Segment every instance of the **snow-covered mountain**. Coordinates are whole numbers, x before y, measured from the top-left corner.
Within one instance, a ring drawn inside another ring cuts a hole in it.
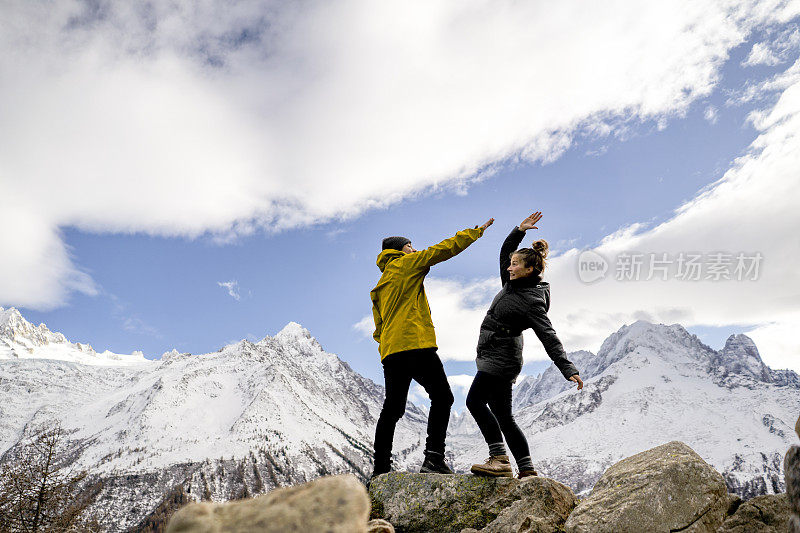
[[[373,433],[383,398],[383,388],[358,374],[335,355],[327,353],[300,324],[290,323],[278,334],[255,343],[243,341],[209,354],[194,355],[169,352],[154,362],[138,354],[97,353],[87,345],[70,343],[63,335],[30,324],[14,309],[0,310],[0,454],[11,448],[38,424],[56,418],[69,433],[77,464],[104,481],[96,506],[110,530],[124,531],[135,527],[169,496],[181,490],[191,498],[233,499],[339,471],[369,475]],[[792,427],[800,410],[800,379],[795,372],[767,368],[749,337],[733,335],[721,351],[712,350],[679,325],[655,325],[640,321],[611,334],[596,355],[583,351],[569,354],[587,384],[580,393],[552,366],[538,376],[525,378],[514,390],[514,411],[528,438],[536,467],[544,474],[570,485],[577,492],[587,492],[606,468],[618,460],[671,440],[683,440],[726,476],[730,490],[746,496],[783,490],[782,456],[795,439]],[[462,473],[486,457],[486,447],[469,413],[453,413],[448,438],[448,460]],[[418,468],[424,441],[426,412],[409,403],[395,435],[396,468]]]
[[[142,353],[137,351],[130,355],[118,354],[107,351],[98,354],[89,344],[73,343],[69,342],[62,333],[50,331],[45,324],[34,326],[22,317],[16,308],[4,309],[0,306],[0,361],[6,359],[52,359],[80,363],[86,365],[121,366],[141,364],[147,362]]]
[[[577,492],[588,491],[607,467],[623,458],[671,440],[684,441],[725,476],[730,490],[746,497],[784,491],[782,464],[783,455],[796,438],[792,429],[800,411],[800,385],[796,372],[770,370],[762,361],[753,342],[744,335],[731,336],[722,350],[714,351],[679,325],[664,326],[640,321],[624,327],[606,339],[598,353],[576,352],[568,355],[580,371],[586,386],[579,392],[552,366],[537,377],[528,377],[515,388],[514,405],[517,421],[528,437],[534,463],[542,473],[568,484]],[[458,433],[451,436],[450,443],[456,450],[456,466],[463,470],[487,456],[473,420],[461,420]]]
[[[99,354],[83,345],[70,343],[61,334],[49,332],[45,326],[33,327],[13,309],[0,312],[0,393],[0,454],[16,444],[25,432],[50,419],[57,419],[68,432],[76,454],[76,465],[103,479],[105,486],[97,507],[121,531],[135,526],[154,509],[176,485],[183,485],[190,494],[222,500],[265,491],[276,486],[298,483],[329,473],[353,472],[366,478],[371,471],[372,438],[383,398],[383,388],[355,372],[335,355],[325,352],[307,330],[291,322],[278,334],[255,343],[243,341],[209,354],[195,355],[168,352],[155,362],[138,355]],[[420,447],[424,446],[425,413],[409,403],[408,414],[397,427],[395,442],[399,465],[421,459]]]

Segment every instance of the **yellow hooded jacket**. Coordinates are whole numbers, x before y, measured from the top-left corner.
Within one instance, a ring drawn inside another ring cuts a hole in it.
[[[392,249],[383,250],[378,256],[377,265],[382,272],[382,276],[374,289],[370,292],[375,329],[373,337],[379,344],[379,351],[382,361],[387,355],[406,350],[436,347],[436,339],[429,306],[423,284],[424,279],[431,266],[446,260],[458,254],[483,235],[483,228],[461,230],[454,236],[424,250],[408,254]]]

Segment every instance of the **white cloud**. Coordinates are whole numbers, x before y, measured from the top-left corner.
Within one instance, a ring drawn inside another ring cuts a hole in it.
[[[233,280],[225,282],[217,282],[218,286],[222,287],[226,289],[229,295],[237,301],[241,301],[241,296],[239,292],[239,286],[237,280]]]
[[[366,337],[371,338],[375,328],[374,320],[371,314],[364,317],[358,322],[351,327],[355,330],[360,333]]]
[[[797,27],[793,25],[776,34],[772,39],[754,44],[747,58],[742,62],[742,66],[750,66],[761,65],[774,66],[788,61],[791,55],[796,52],[800,45],[800,32]]]
[[[774,53],[766,43],[755,43],[752,48],[747,58],[742,63],[743,66],[765,65],[774,66],[781,63],[781,59]]]
[[[706,120],[712,124],[716,123],[718,119],[718,111],[716,107],[712,105],[705,108],[704,115],[705,120]]]
[[[64,303],[70,292],[75,291],[94,296],[99,293],[96,285],[89,275],[75,266],[68,250],[62,242],[57,228],[49,224],[33,206],[22,206],[6,195],[8,191],[2,170],[0,168],[0,248],[2,255],[0,262],[0,302],[47,310]]]
[[[148,324],[138,317],[126,317],[123,322],[123,328],[128,331],[140,333],[159,338],[164,337],[156,328]]]
[[[458,374],[460,375],[451,375],[447,376],[448,381],[450,385],[454,392],[460,394],[464,396],[468,393],[474,379],[474,375]]]
[[[420,404],[425,405],[429,405],[429,398],[424,388],[419,384],[413,381],[409,389],[408,400],[420,406]]]
[[[439,355],[444,360],[471,361],[475,359],[479,327],[492,298],[500,288],[499,277],[464,283],[458,281],[428,276],[425,282],[426,294],[430,303],[431,313],[435,328]]]
[[[74,264],[57,229],[195,237],[210,234],[223,241],[261,229],[278,230],[357,214],[445,184],[460,190],[484,169],[508,158],[551,161],[569,147],[575,132],[601,132],[602,124],[654,119],[660,125],[712,91],[728,53],[756,26],[789,19],[800,11],[797,2],[645,2],[587,3],[576,0],[547,4],[430,1],[418,4],[356,1],[231,5],[226,2],[176,2],[163,0],[145,4],[60,2],[55,4],[3,3],[2,18],[8,23],[0,37],[0,173],[2,228],[25,226],[24,236],[1,232],[0,302],[42,308],[61,304],[71,291],[94,292],[91,279]]]
[[[753,339],[762,355],[768,357],[768,363],[775,368],[791,368],[800,372],[800,352],[798,348],[797,331],[800,324],[800,314],[785,315],[778,321],[765,324],[744,333]]]
[[[796,83],[800,78],[800,58],[794,64],[785,71],[775,75],[768,79],[754,84],[749,85],[739,93],[735,94],[726,101],[726,105],[740,105],[747,102],[763,100],[766,97],[774,95],[775,92],[784,90]],[[752,116],[756,117],[764,113],[756,110]]]

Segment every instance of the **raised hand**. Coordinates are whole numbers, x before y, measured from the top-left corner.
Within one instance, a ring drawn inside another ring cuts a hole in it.
[[[494,218],[490,218],[489,220],[479,227],[479,228],[484,230],[493,224],[494,220]]]
[[[523,220],[519,226],[519,230],[524,231],[531,229],[539,229],[535,226],[542,217],[541,212],[535,212]]]

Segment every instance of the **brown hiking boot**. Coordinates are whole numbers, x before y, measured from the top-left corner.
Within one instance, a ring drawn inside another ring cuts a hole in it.
[[[522,479],[528,477],[534,476],[538,476],[538,474],[535,470],[531,469],[529,470],[523,470],[518,473],[517,479]]]
[[[500,477],[513,477],[512,469],[507,455],[500,455],[498,456],[491,456],[482,464],[476,464],[471,467],[471,472],[477,476]]]

